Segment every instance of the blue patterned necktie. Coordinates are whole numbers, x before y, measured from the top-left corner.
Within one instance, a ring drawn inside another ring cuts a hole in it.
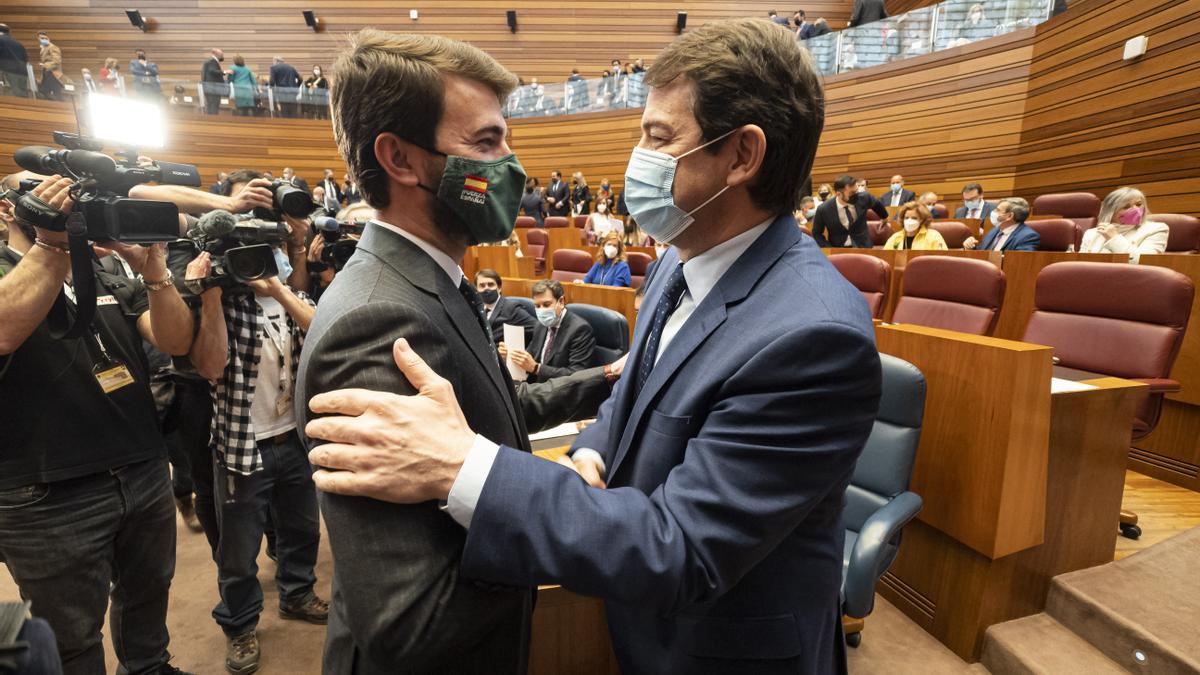
[[[637,391],[640,392],[654,367],[663,329],[670,315],[674,311],[687,287],[682,264],[678,264],[667,281],[663,293],[660,297],[654,312],[649,334],[638,365],[637,386]]]

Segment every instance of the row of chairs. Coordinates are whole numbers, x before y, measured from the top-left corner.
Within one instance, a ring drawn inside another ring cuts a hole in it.
[[[595,262],[592,255],[588,251],[576,249],[559,249],[554,251],[551,258],[552,262],[552,270],[549,278],[565,283],[570,283],[584,278]],[[632,279],[632,288],[636,289],[640,288],[644,280],[648,269],[654,258],[648,254],[630,250],[626,255]],[[535,232],[530,232],[531,239]]]
[[[1027,342],[1052,346],[1059,366],[1134,380],[1148,384],[1148,395],[1136,411],[1131,434],[1131,443],[1149,436],[1159,420],[1165,394],[1180,391],[1180,384],[1169,377],[1187,329],[1195,288],[1188,276],[1165,268],[1104,263],[1064,262],[1046,266],[1036,280],[1034,307],[1022,339]],[[908,261],[892,321],[989,336],[994,330],[1003,304],[1006,281],[1003,271],[986,261],[926,255]],[[863,294],[876,318],[883,316],[892,267],[885,261],[865,254],[837,254],[829,260]],[[1123,511],[1120,525],[1123,535],[1136,539],[1141,533],[1136,514]]]

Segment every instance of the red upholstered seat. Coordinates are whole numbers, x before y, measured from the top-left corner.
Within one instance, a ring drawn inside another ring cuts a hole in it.
[[[893,234],[894,230],[892,229],[891,224],[884,220],[868,220],[866,223],[874,246],[883,246]]]
[[[863,294],[874,318],[882,318],[885,307],[892,266],[885,261],[870,255],[862,254],[846,253],[829,256],[829,260],[835,268]]]
[[[575,249],[560,249],[553,252],[552,257],[552,267],[551,278],[566,283],[572,282],[578,279],[583,279],[594,263],[592,255],[586,251]]]
[[[636,289],[640,287],[644,280],[648,266],[653,261],[653,257],[648,254],[634,251],[635,252],[627,252],[627,263],[630,269],[632,281],[632,288]]]
[[[964,223],[953,221],[931,223],[930,228],[941,234],[946,244],[949,249],[962,249],[966,239],[973,235],[971,231]]]
[[[1082,233],[1079,227],[1073,220],[1067,219],[1028,220],[1025,224],[1038,233],[1040,237],[1040,242],[1038,250],[1065,252],[1070,247],[1077,246],[1081,239]]]
[[[1155,213],[1150,215],[1150,220],[1165,223],[1169,228],[1169,236],[1165,253],[1185,253],[1196,254],[1200,253],[1200,219],[1188,215],[1178,214],[1163,214]]]
[[[573,222],[574,226],[582,229],[587,225],[588,215],[573,215]]]
[[[1072,220],[1080,227],[1081,231],[1095,227],[1100,208],[1101,200],[1093,194],[1085,192],[1075,192],[1073,193],[1060,193],[1043,195],[1036,198],[1031,207],[1032,215],[1053,215]]]
[[[527,231],[526,236],[526,247],[522,253],[535,260],[535,273],[539,275],[544,274],[545,270],[545,253],[549,240],[548,234],[544,230],[535,228]]]
[[[939,219],[949,218],[949,208],[943,203],[934,203],[932,208],[930,209],[932,218]]]
[[[568,226],[568,221],[566,217],[556,216],[549,216],[544,219],[545,228],[564,228]]]
[[[515,223],[515,228],[532,228],[537,227],[536,220],[530,216],[517,216]]]
[[[1004,273],[994,265],[986,261],[946,256],[926,255],[910,260],[904,272],[902,291],[891,320],[898,323],[908,323],[980,335],[990,335],[994,328],[1002,305],[1006,283]]]
[[[1035,306],[1023,336],[1023,341],[1052,346],[1062,366],[1146,382],[1151,385],[1150,396],[1137,410],[1132,439],[1137,440],[1148,434],[1157,423],[1164,394],[1178,389],[1178,383],[1167,379],[1180,348],[1190,315],[1194,292],[1193,282],[1183,274],[1164,268],[1134,265],[1081,262],[1064,262],[1046,266],[1037,277]]]

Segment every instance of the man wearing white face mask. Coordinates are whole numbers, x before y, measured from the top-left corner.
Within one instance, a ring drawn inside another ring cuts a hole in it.
[[[595,341],[591,327],[585,320],[567,311],[565,303],[565,292],[561,284],[554,280],[543,280],[533,284],[532,295],[538,324],[534,329],[529,351],[513,350],[512,362],[528,372],[530,381],[544,382],[552,378],[569,375],[591,366],[593,360]],[[507,347],[501,342],[499,349],[501,357],[508,359]]]
[[[823,90],[810,58],[791,33],[766,22],[750,19],[706,23],[665,48],[646,75],[649,94],[642,120],[643,135],[625,174],[625,198],[631,214],[650,237],[672,244],[647,281],[626,370],[598,417],[574,442],[571,465],[583,477],[475,433],[459,409],[452,382],[439,376],[404,341],[396,344],[396,366],[421,393],[413,396],[341,389],[310,402],[331,415],[308,423],[307,434],[329,441],[310,454],[321,489],[401,503],[447,500],[449,514],[469,532],[459,565],[463,576],[507,584],[561,583],[577,592],[604,598],[615,652],[623,672],[840,673],[846,668],[840,620],[844,491],[875,419],[880,393],[880,369],[870,314],[861,294],[842,277],[790,216],[811,167],[823,122]]]

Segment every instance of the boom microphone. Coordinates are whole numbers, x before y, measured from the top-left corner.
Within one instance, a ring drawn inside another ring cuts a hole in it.
[[[336,232],[339,230],[340,226],[336,219],[328,216],[323,216],[313,219],[314,225],[320,230],[328,232]]]
[[[201,216],[194,230],[209,238],[220,238],[234,231],[238,221],[236,217],[226,210],[216,209]]]
[[[45,146],[26,146],[17,149],[13,156],[15,162],[23,169],[39,174],[48,176],[57,173],[54,169],[50,156],[56,149]]]
[[[117,172],[117,165],[113,159],[101,153],[83,150],[63,150],[42,146],[24,146],[14,153],[14,161],[25,170],[44,175],[63,174],[68,172],[90,176],[102,181],[113,178]]]

